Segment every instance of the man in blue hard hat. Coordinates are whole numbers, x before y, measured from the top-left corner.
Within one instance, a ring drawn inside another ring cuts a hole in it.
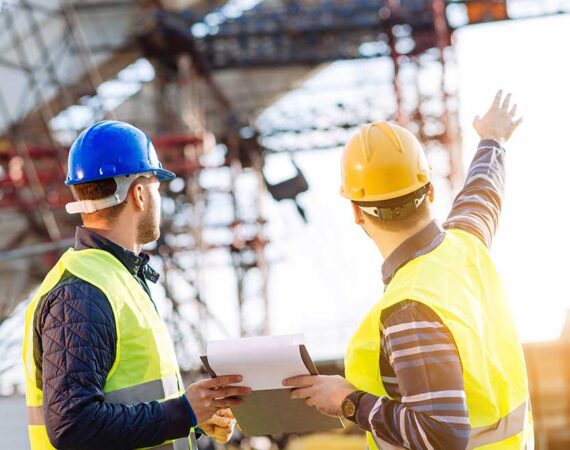
[[[179,450],[194,448],[194,430],[213,436],[220,442],[228,441],[235,423],[228,407],[239,405],[241,400],[235,396],[249,395],[250,389],[233,385],[242,379],[237,375],[199,381],[184,389],[172,342],[154,303],[147,282],[156,283],[159,276],[148,264],[149,256],[141,252],[142,246],[157,239],[160,234],[160,205],[159,182],[174,179],[175,174],[162,167],[150,140],[142,131],[124,122],[103,121],[91,126],[80,135],[71,148],[66,184],[72,187],[76,201],[67,205],[68,213],[81,213],[84,226],[77,229],[75,247],[67,251],[48,274],[27,309],[24,351],[30,441],[32,450],[61,449],[124,449],[153,448]]]

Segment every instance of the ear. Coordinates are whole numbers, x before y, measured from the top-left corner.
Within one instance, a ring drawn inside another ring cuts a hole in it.
[[[145,206],[144,187],[142,184],[135,181],[132,185],[129,195],[130,195],[133,202],[133,206],[136,210],[140,211],[144,211]]]
[[[435,189],[433,183],[430,183],[430,185],[427,193],[427,197],[430,203],[432,203],[434,202],[435,194]]]
[[[351,202],[352,207],[354,216],[355,224],[359,225],[363,225],[364,223],[364,216],[363,212],[357,204],[353,202]]]

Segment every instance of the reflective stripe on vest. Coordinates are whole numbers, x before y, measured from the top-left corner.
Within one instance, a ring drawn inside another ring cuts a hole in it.
[[[105,393],[105,403],[123,404],[128,405],[158,400],[176,395],[178,392],[178,381],[176,375],[172,375],[163,379],[149,382],[112,392]],[[42,406],[28,407],[28,421],[29,425],[45,425],[45,421]]]
[[[45,421],[43,413],[43,408],[42,406],[38,406],[32,407],[33,406],[29,406],[27,407],[28,413],[28,424],[33,426],[38,425],[45,425]]]
[[[148,382],[127,388],[105,393],[105,402],[119,404],[133,404],[152,401],[170,397],[175,395],[179,392],[177,376],[174,374],[163,379]]]
[[[188,440],[186,439],[179,439],[171,443],[163,445],[159,447],[155,447],[151,450],[188,450]]]
[[[529,400],[525,402],[495,423],[489,426],[476,428],[472,429],[470,439],[467,450],[469,450],[493,443],[499,442],[516,435],[520,433],[524,430],[527,419],[527,415],[529,411]]]
[[[466,450],[471,450],[486,445],[503,441],[522,432],[524,429],[530,402],[526,401],[514,410],[494,424],[484,427],[475,428],[471,430],[471,436]],[[395,446],[384,441],[373,434],[373,438],[378,448],[382,450],[405,450],[404,447]]]

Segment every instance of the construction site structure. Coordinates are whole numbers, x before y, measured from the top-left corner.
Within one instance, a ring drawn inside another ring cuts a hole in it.
[[[415,133],[425,145],[436,175],[452,194],[463,178],[457,92],[452,34],[455,29],[474,24],[566,12],[570,6],[567,1],[541,9],[539,0],[270,0],[227,1],[185,0],[12,0],[0,2],[0,196],[0,323],[31,293],[64,249],[70,246],[79,218],[65,214],[64,205],[73,198],[64,183],[69,145],[82,129],[100,119],[120,119],[140,127],[151,136],[164,165],[179,176],[163,187],[163,226],[161,239],[148,249],[162,272],[161,285],[171,310],[166,316],[184,369],[192,369],[212,326],[224,335],[235,334],[212,313],[205,290],[204,272],[211,263],[231,268],[238,321],[235,328],[241,336],[266,334],[270,331],[266,218],[262,207],[267,198],[293,201],[310,186],[299,168],[291,179],[271,184],[264,173],[265,159],[273,153],[305,151],[300,138],[314,132],[335,136],[309,150],[326,150],[343,145],[346,137],[362,123],[380,119],[395,120]],[[340,103],[327,112],[332,119],[323,121],[317,106],[304,121],[291,121],[291,111],[271,121],[258,121],[259,113],[328,64],[339,60],[378,58],[387,61],[388,90],[381,96],[372,91],[366,104]],[[306,219],[305,211],[297,204],[299,213]],[[530,13],[519,5],[531,4]]]

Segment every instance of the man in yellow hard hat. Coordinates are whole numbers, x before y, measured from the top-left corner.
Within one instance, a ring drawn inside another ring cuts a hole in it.
[[[382,121],[366,125],[347,143],[342,160],[342,195],[351,200],[355,220],[371,238],[385,259],[382,269],[385,291],[380,301],[373,306],[351,339],[345,360],[346,378],[321,376],[296,377],[285,381],[285,385],[295,387],[291,397],[301,398],[324,413],[347,418],[366,431],[370,449],[459,450],[481,448],[487,450],[524,450],[533,447],[532,422],[524,357],[501,283],[488,252],[496,229],[503,199],[505,150],[502,146],[522,121],[515,119],[516,107],[510,107],[510,94],[504,100],[500,91],[485,116],[475,118],[474,127],[482,139],[470,168],[465,185],[456,198],[451,213],[442,227],[433,219],[432,204],[434,193],[429,165],[421,145],[413,135],[403,128]]]

